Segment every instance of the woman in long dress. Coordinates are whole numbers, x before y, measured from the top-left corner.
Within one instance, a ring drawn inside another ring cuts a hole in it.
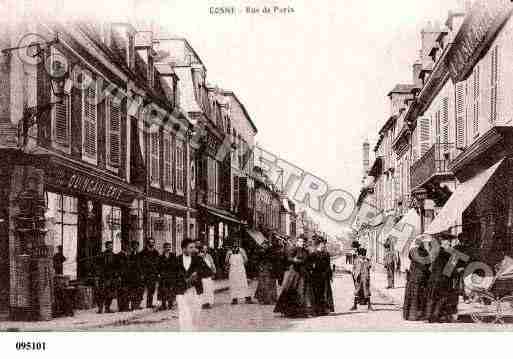
[[[442,240],[438,253],[432,254],[434,259],[431,265],[431,273],[428,282],[428,287],[426,313],[426,319],[430,322],[452,322],[452,315],[456,313],[457,309],[457,289],[453,285],[453,272],[449,275],[443,271],[451,258],[451,254],[443,248],[448,246],[448,241]]]
[[[238,242],[236,241],[232,249],[227,252],[226,259],[226,263],[229,267],[229,276],[230,294],[234,305],[238,304],[238,300],[244,298],[247,304],[252,304],[251,296],[248,283],[245,266],[248,260],[247,255],[244,249],[240,248]]]
[[[318,238],[316,241],[317,247],[312,275],[312,281],[315,300],[314,309],[315,315],[327,315],[331,312],[334,312],[334,303],[331,285],[333,278],[333,274],[330,255],[326,246],[326,240],[322,238]]]
[[[427,293],[426,288],[429,276],[429,253],[421,242],[419,245],[410,249],[408,257],[411,262],[407,277],[403,308],[403,319],[413,321],[423,320],[425,318],[426,304],[426,297]]]
[[[277,265],[279,260],[276,248],[268,242],[265,242],[262,249],[259,254],[259,268],[258,283],[255,296],[259,303],[264,305],[275,304],[277,300]]]
[[[351,310],[357,310],[357,304],[368,304],[368,310],[372,310],[371,300],[370,281],[370,273],[371,265],[370,261],[366,256],[366,248],[358,248],[357,251],[358,255],[355,259],[353,265],[353,269],[352,274],[355,287],[355,294],[353,308],[352,306]]]
[[[303,240],[300,239],[296,247],[292,251],[289,257],[289,269],[285,272],[282,286],[282,290],[277,303],[273,312],[281,313],[286,317],[290,317],[294,318],[301,317],[309,317],[312,313],[312,308],[314,301],[311,273],[312,273],[313,256],[313,251],[310,246],[310,251],[305,248]]]

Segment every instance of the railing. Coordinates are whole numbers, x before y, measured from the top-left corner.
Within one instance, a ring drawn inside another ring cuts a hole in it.
[[[449,164],[452,160],[454,156],[454,149],[455,147],[453,143],[435,143],[424,155],[411,166],[411,188],[413,189],[425,183],[438,175],[449,174]]]

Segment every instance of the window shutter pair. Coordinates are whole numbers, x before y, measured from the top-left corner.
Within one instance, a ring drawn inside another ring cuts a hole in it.
[[[108,98],[106,102],[108,108],[107,112],[109,116],[108,121],[108,161],[109,165],[116,168],[120,166],[121,154],[121,106],[120,101],[116,98]]]

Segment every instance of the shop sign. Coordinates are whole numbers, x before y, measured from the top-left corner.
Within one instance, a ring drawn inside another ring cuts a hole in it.
[[[47,181],[50,185],[54,185],[60,188],[72,190],[72,191],[106,198],[118,201],[127,201],[132,199],[129,192],[113,184],[98,178],[63,168],[59,168],[49,173]]]

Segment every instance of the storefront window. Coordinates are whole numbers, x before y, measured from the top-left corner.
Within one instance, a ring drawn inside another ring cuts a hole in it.
[[[105,247],[105,243],[108,241],[113,241],[113,249],[114,253],[118,253],[121,249],[121,243],[122,239],[121,230],[121,210],[119,207],[104,205],[102,205],[102,251]]]
[[[157,249],[162,248],[164,242],[164,238],[166,230],[166,225],[164,217],[161,217],[159,213],[155,212],[150,212],[150,234],[154,241],[155,241],[155,245]]]
[[[78,229],[78,198],[56,193],[48,192],[48,216],[49,222],[54,224],[50,228],[50,234],[53,238],[54,253],[57,253],[58,246],[63,246],[63,254],[66,259],[63,265],[63,275],[67,275],[73,280],[77,279]]]
[[[164,243],[170,243],[172,244],[172,248],[175,248],[175,254],[176,252],[176,242],[173,237],[173,217],[170,215],[165,214],[167,215],[164,215],[165,229],[163,236],[163,240],[160,247],[158,247],[159,251],[162,251]]]

